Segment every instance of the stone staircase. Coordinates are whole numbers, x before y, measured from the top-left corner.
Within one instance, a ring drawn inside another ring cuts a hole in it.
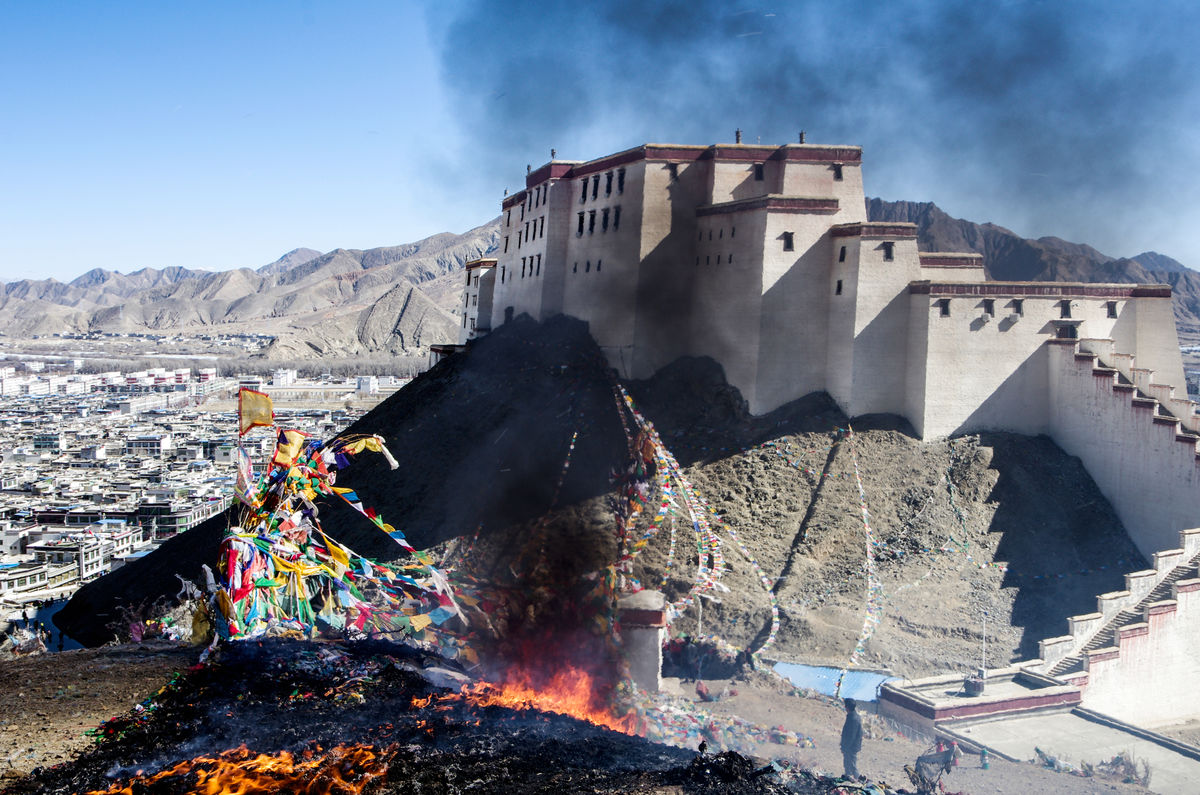
[[[1091,360],[1094,375],[1112,377],[1114,391],[1129,392],[1134,406],[1153,410],[1152,421],[1159,424],[1174,425],[1178,442],[1200,443],[1200,416],[1197,412],[1198,404],[1185,397],[1177,397],[1173,386],[1153,382],[1154,371],[1136,366],[1134,355],[1115,351],[1114,341],[1110,339],[1087,338],[1077,341],[1075,357],[1080,361]]]
[[[1179,586],[1188,587],[1198,582],[1200,559],[1200,528],[1181,531],[1181,548],[1154,554],[1154,568],[1125,575],[1126,590],[1100,595],[1097,600],[1097,612],[1068,618],[1071,634],[1041,641],[1039,645],[1043,663],[1037,668],[1051,676],[1069,681],[1086,674],[1089,655],[1108,654],[1118,647],[1121,632],[1138,631],[1148,624],[1150,614],[1176,599]]]

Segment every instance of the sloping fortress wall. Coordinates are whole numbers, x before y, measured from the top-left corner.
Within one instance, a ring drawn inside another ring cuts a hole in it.
[[[1146,555],[1174,542],[1177,531],[1197,524],[1196,422],[1191,405],[1173,395],[1186,396],[1169,286],[1155,285],[988,282],[981,257],[972,253],[919,252],[914,224],[867,222],[859,147],[796,144],[780,146],[647,144],[587,162],[555,160],[527,173],[525,189],[503,198],[502,243],[491,282],[480,280],[479,291],[492,290],[490,323],[481,313],[488,297],[471,295],[464,323],[478,300],[477,328],[495,328],[524,312],[541,321],[561,312],[583,319],[614,368],[625,378],[646,378],[681,355],[711,356],[758,414],[813,392],[825,390],[850,417],[889,412],[905,416],[924,439],[991,429],[1049,435],[1087,466]],[[1101,368],[1110,368],[1121,402],[1079,373],[1076,343],[1090,339]]]

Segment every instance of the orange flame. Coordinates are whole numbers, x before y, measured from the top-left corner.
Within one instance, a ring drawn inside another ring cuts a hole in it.
[[[299,762],[287,750],[276,754],[253,754],[244,746],[212,756],[202,756],[182,762],[151,776],[138,776],[125,785],[114,785],[106,791],[95,791],[88,795],[133,795],[135,785],[140,785],[138,792],[157,782],[186,777],[187,792],[203,795],[247,795],[265,792],[287,792],[308,795],[360,795],[366,787],[385,776],[394,751],[359,745],[338,746],[318,756],[306,751]]]
[[[528,671],[517,669],[509,672],[502,683],[480,682],[466,687],[462,694],[468,703],[477,706],[501,706],[519,710],[533,709],[571,716],[627,734],[636,734],[636,716],[632,713],[621,716],[614,715],[612,707],[605,697],[606,688],[598,688],[595,679],[585,671],[569,666],[557,670],[549,679],[539,681]]]

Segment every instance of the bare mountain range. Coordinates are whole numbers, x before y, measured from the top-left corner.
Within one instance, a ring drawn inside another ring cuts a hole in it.
[[[266,354],[273,358],[386,354],[423,356],[431,343],[457,341],[461,270],[466,261],[495,251],[499,237],[499,218],[461,234],[441,233],[410,244],[365,250],[339,249],[325,253],[299,247],[266,266],[214,272],[177,267],[147,268],[128,274],[96,268],[65,284],[53,279],[12,281],[0,288],[0,332],[19,338],[63,332],[267,333],[277,338]],[[1149,251],[1132,258],[1112,258],[1088,246],[1050,237],[1025,239],[1002,227],[952,218],[933,204],[867,199],[870,220],[915,222],[922,251],[973,251],[983,254],[988,275],[993,279],[1102,282],[1167,283],[1174,288],[1176,316],[1183,344],[1200,345],[1200,274],[1161,254]]]
[[[325,253],[299,248],[256,270],[245,268],[214,272],[181,268],[143,269],[128,275],[96,268],[65,284],[54,279],[16,281],[4,285],[0,294],[0,331],[12,337],[25,338],[58,332],[265,333],[277,336],[269,356],[294,358],[332,353],[347,356],[369,353],[424,354],[432,342],[457,341],[456,315],[450,310],[459,301],[457,276],[466,262],[496,248],[498,219],[462,234],[441,233],[413,243],[367,250],[339,249]]]

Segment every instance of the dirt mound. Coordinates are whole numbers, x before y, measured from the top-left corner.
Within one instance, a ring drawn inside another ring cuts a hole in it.
[[[719,636],[738,646],[756,647],[767,641],[772,596],[783,618],[771,654],[782,658],[835,665],[883,666],[906,676],[976,667],[980,662],[986,623],[989,666],[1036,654],[1036,640],[1065,632],[1067,615],[1094,610],[1094,595],[1123,587],[1122,574],[1146,565],[1081,465],[1046,439],[993,434],[923,444],[899,417],[864,417],[850,423],[825,394],[811,395],[761,417],[750,416],[740,395],[710,359],[683,359],[628,389],[700,492],[735,531],[772,586],[770,595],[729,537],[725,539],[728,592],[689,610],[674,626],[675,631]],[[487,581],[530,587],[529,613],[560,614],[553,584],[570,582],[613,561],[618,553],[613,474],[624,472],[629,456],[607,365],[581,322],[563,317],[541,325],[520,317],[433,368],[347,430],[382,435],[402,467],[394,472],[377,456],[362,456],[338,477],[420,548],[455,539],[454,560]],[[136,603],[179,591],[175,571],[195,580],[201,563],[213,561],[227,519],[217,518],[173,540],[154,553],[81,590],[56,622],[87,644],[110,639],[103,625],[119,600]],[[636,562],[632,575],[678,599],[687,592],[697,563],[690,525],[677,518],[679,553],[666,577],[670,533],[659,531]],[[354,511],[326,505],[321,516],[330,533],[362,554],[387,561],[401,550]]]

